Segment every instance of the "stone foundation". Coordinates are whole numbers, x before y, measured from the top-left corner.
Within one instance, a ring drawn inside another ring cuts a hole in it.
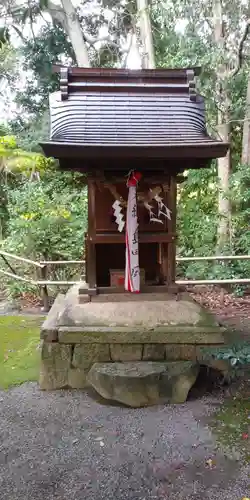
[[[207,354],[208,350],[207,346],[197,345],[191,345],[169,344],[165,345],[157,344],[133,344],[129,345],[123,344],[63,344],[58,342],[48,343],[43,339],[41,353],[40,388],[44,390],[49,390],[65,388],[73,388],[78,389],[87,387],[86,377],[94,363],[130,362],[139,361],[147,362],[158,361],[190,361],[210,366],[226,372],[228,368],[227,362],[220,360],[207,359]],[[208,346],[212,349],[218,347],[218,344]]]
[[[214,348],[224,344],[225,331],[218,325],[213,317],[185,294],[177,299],[167,295],[164,302],[162,295],[153,294],[155,299],[143,297],[143,294],[133,296],[126,294],[123,302],[121,293],[118,301],[108,302],[106,296],[97,298],[92,302],[87,302],[79,304],[77,287],[73,287],[66,296],[62,295],[58,296],[41,329],[42,348],[41,353],[40,387],[44,390],[50,390],[66,388],[83,389],[91,383],[91,379],[88,375],[94,365],[113,364],[117,365],[131,363],[152,367],[155,363],[166,364],[178,361],[189,362],[196,367],[200,364],[204,364],[204,354],[210,348]],[[215,367],[217,362],[206,355],[206,364]],[[220,361],[220,369],[225,372],[227,367],[225,363]]]

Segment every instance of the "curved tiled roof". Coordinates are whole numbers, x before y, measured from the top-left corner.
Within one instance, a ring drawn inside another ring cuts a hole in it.
[[[188,95],[182,94],[170,94],[158,93],[154,95],[142,92],[138,93],[120,92],[109,93],[88,91],[84,94],[78,92],[70,95],[68,99],[62,101],[60,92],[55,93],[50,96],[51,130],[51,140],[56,141],[87,144],[124,145],[138,145],[142,146],[153,145],[165,145],[170,143],[201,142],[211,140],[206,132],[204,113],[204,103],[202,97],[197,97],[196,101],[191,101]]]
[[[190,148],[188,156],[192,156],[194,147],[198,156],[211,158],[225,155],[228,146],[220,141],[213,139],[207,134],[205,120],[204,100],[201,96],[196,94],[194,80],[195,70],[143,70],[139,71],[117,70],[102,70],[75,68],[69,70],[61,69],[61,92],[56,92],[50,95],[51,141],[43,145],[45,152],[50,154],[53,149],[52,144],[56,144],[57,156],[61,144],[61,155],[65,154],[66,146],[76,154],[89,150],[94,147],[100,150],[114,150],[133,148],[138,152],[145,148],[152,148],[161,155],[164,148],[168,151],[175,148],[175,156],[179,149]]]

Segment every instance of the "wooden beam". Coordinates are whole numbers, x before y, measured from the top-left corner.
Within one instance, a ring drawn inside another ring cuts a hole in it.
[[[175,240],[176,236],[175,234],[170,234],[163,232],[149,232],[139,233],[139,243],[154,243],[167,242],[171,242]],[[125,234],[116,232],[118,233],[100,233],[93,236],[91,241],[93,241],[97,244],[119,244],[117,243],[124,244],[125,242]]]
[[[172,284],[170,285],[142,285],[141,288],[140,292],[141,294],[146,293],[172,293],[176,294],[179,293],[180,289],[176,284]],[[98,287],[97,290],[97,294],[122,294],[126,293],[123,287]],[[92,295],[89,290],[90,289],[84,288],[80,288],[79,291],[79,295]],[[131,294],[131,299],[133,296],[133,294]]]

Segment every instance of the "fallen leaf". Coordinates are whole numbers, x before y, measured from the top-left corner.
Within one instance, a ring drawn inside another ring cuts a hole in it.
[[[212,459],[208,459],[206,462],[206,464],[211,470],[215,464],[213,460]]]

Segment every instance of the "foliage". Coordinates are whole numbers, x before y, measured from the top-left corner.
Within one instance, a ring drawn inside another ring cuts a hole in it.
[[[27,73],[26,92],[21,91],[17,91],[16,101],[25,110],[35,115],[37,120],[48,109],[48,97],[50,93],[58,89],[59,81],[58,74],[53,73],[52,64],[63,64],[70,65],[75,64],[75,57],[71,45],[66,36],[62,28],[54,23],[53,27],[47,25],[41,28],[37,36],[26,41],[22,48],[22,54],[24,59],[23,70]]]
[[[39,357],[39,352],[38,348],[39,342],[39,332],[41,323],[43,318],[26,318],[19,316],[1,317],[0,334],[0,388],[3,389],[29,381],[35,381],[38,379]]]
[[[3,136],[0,141],[0,151],[2,166],[2,181],[0,185],[1,197],[0,216],[2,237],[6,236],[2,243],[2,247],[12,253],[38,260],[45,260],[78,259],[82,256],[87,207],[85,183],[85,177],[80,174],[65,173],[57,171],[54,160],[45,158],[42,154],[22,150],[17,147],[17,142],[15,136]],[[31,286],[18,282],[14,283],[5,277],[4,283],[7,287],[10,294],[15,295],[28,290],[35,292]],[[61,270],[51,269],[50,278],[67,280],[74,277],[75,269],[70,269]],[[14,265],[15,269],[20,275],[38,279],[36,275],[30,273],[30,267]]]
[[[40,116],[25,121],[20,117],[15,118],[17,119],[11,121],[11,129],[16,137],[18,147],[27,151],[42,153],[42,149],[39,143],[45,141],[49,140],[49,115],[48,110]]]
[[[2,239],[4,235],[8,218],[8,197],[13,188],[18,188],[19,184],[26,181],[30,182],[35,178],[39,178],[43,176],[47,170],[50,170],[54,164],[54,160],[45,158],[41,153],[36,153],[23,150],[17,147],[17,142],[15,136],[5,135],[0,137],[0,199],[1,203],[0,208],[0,239]]]
[[[15,75],[16,54],[15,51],[12,46],[8,43],[3,43],[0,39],[0,83],[4,78],[8,82],[13,82]]]
[[[189,170],[186,175],[186,181],[179,186],[177,218],[178,244],[178,253],[183,256],[206,256],[213,255],[216,242],[217,216],[216,206],[217,200],[217,183],[215,166],[213,165],[211,169],[201,170]],[[178,273],[181,277],[185,276],[190,279],[200,279],[209,277],[211,266],[207,261],[184,263],[178,266]]]
[[[243,365],[250,364],[250,343],[248,342],[238,341],[237,343],[223,347],[219,348],[212,354],[215,359],[221,359],[229,361],[232,366]]]
[[[4,136],[9,135],[10,131],[10,127],[7,125],[3,123],[0,123],[0,137]]]
[[[234,236],[235,235],[237,250],[240,252],[245,251],[247,246],[249,247],[248,243],[250,236],[249,220],[250,212],[250,176],[249,165],[243,165],[239,164],[236,171],[231,177],[231,196],[233,208]]]
[[[209,170],[190,170],[187,174],[186,181],[180,186],[178,196],[178,218],[177,225],[179,237],[178,254],[185,256],[205,256],[214,255],[216,246],[217,214],[217,178],[214,164]],[[229,194],[233,206],[232,217],[232,245],[230,249],[225,247],[223,254],[233,253],[237,255],[249,253],[250,243],[250,230],[249,225],[250,207],[250,181],[249,166],[238,165],[231,177],[231,186]],[[243,278],[250,275],[250,262],[246,260],[240,261],[209,263],[205,261],[179,265],[178,272],[181,276],[185,275],[188,279],[210,279]]]
[[[214,247],[216,239],[216,225],[215,208],[217,200],[217,183],[215,166],[213,164],[212,168],[203,170],[191,170],[186,173],[186,181],[180,187],[178,199],[178,231],[180,235],[179,242],[179,250],[181,254],[185,251],[186,255],[193,255],[195,251],[198,255],[204,255],[209,254]]]
[[[50,159],[47,159],[42,155],[38,153],[32,153],[21,149],[17,147],[16,138],[13,136],[5,135],[0,137],[0,217],[0,240],[4,237],[6,230],[6,226],[8,219],[8,194],[12,189],[17,187],[23,180],[31,180],[35,177],[43,175],[46,169],[50,168],[53,163]]]
[[[16,27],[34,25],[38,18],[42,27],[25,39],[20,36],[23,69],[27,72],[27,85],[24,93],[17,90],[17,101],[28,113],[28,120],[19,114],[11,126],[11,131],[16,137],[16,146],[0,145],[3,151],[2,157],[9,170],[8,183],[2,182],[1,195],[6,201],[2,206],[5,212],[2,216],[6,221],[6,203],[10,212],[6,245],[29,256],[34,244],[34,254],[40,256],[43,251],[49,252],[50,257],[67,258],[78,257],[82,252],[84,226],[86,222],[86,195],[82,186],[73,184],[69,175],[53,172],[53,166],[40,155],[39,141],[48,138],[49,123],[48,112],[48,94],[58,88],[58,76],[52,72],[52,64],[75,64],[75,56],[70,42],[61,23],[54,20],[43,21],[41,16],[48,6],[46,0],[35,0],[31,3],[17,4],[16,0],[12,0],[12,20]],[[176,67],[203,66],[198,84],[200,92],[206,99],[208,131],[215,135],[219,102],[215,99],[218,67],[221,62],[226,62],[229,69],[237,63],[238,44],[248,15],[246,4],[239,0],[233,3],[227,0],[223,2],[226,37],[226,50],[221,51],[214,43],[213,2],[209,0],[202,2],[195,0],[168,0],[164,2],[153,0],[149,2],[152,21],[157,67]],[[218,182],[215,162],[208,170],[190,170],[178,192],[178,254],[184,256],[205,255],[215,255],[218,220]],[[231,150],[232,154],[232,174],[230,190],[227,194],[232,203],[231,240],[230,253],[241,254],[249,253],[250,243],[249,217],[250,195],[249,167],[240,164],[242,135],[242,122],[245,111],[246,87],[249,70],[249,60],[245,57],[250,47],[248,38],[244,46],[243,64],[236,76],[227,77],[225,83],[231,96],[230,117],[232,124]],[[132,31],[137,33],[136,1],[96,0],[97,9],[92,11],[86,8],[91,2],[80,2],[77,12],[92,64],[99,66],[114,66],[123,64],[122,46],[127,40],[127,34]],[[236,261],[225,263],[209,263],[205,262],[178,265],[178,274],[192,279],[244,277],[250,275],[250,261]],[[109,41],[94,43],[104,26],[109,34]],[[29,183],[33,167],[40,172],[41,182]],[[69,220],[61,214],[60,210],[70,211]],[[40,210],[32,200],[43,200]],[[230,248],[226,247],[222,251],[227,254]],[[60,222],[60,230],[54,229]],[[28,220],[23,217],[32,214]],[[69,231],[74,226],[74,232]]]
[[[21,52],[23,59],[23,69],[26,73],[26,92],[17,90],[16,101],[21,108],[38,117],[46,111],[48,104],[48,94],[58,89],[58,75],[54,73],[52,67],[55,63],[69,66],[76,65],[76,57],[63,22],[60,22],[60,16],[52,16],[50,21],[44,21],[44,13],[51,14],[48,2],[44,1],[24,2],[20,5],[13,0],[12,11],[8,11],[13,23],[13,27],[22,40]],[[136,10],[136,0],[131,1],[113,2],[113,0],[93,1],[88,0],[79,5],[76,9],[76,15],[80,22],[84,41],[88,49],[89,58],[93,66],[104,67],[116,66],[123,60],[123,46],[126,42],[126,38],[134,22],[134,17]],[[28,24],[31,28],[31,37],[24,39],[19,28]],[[37,20],[42,27],[34,36],[34,26]],[[107,36],[100,35],[101,31],[107,31]],[[58,11],[63,8],[58,4]]]
[[[223,2],[223,12],[225,21],[226,39],[226,46],[222,53],[214,40],[213,11],[213,2],[209,0],[202,2],[195,0],[191,2],[185,0],[161,2],[156,0],[152,9],[153,31],[157,63],[158,67],[201,67],[202,69],[199,79],[199,88],[202,94],[206,98],[207,116],[210,132],[216,133],[216,123],[217,111],[220,104],[216,99],[216,89],[218,74],[218,65],[227,63],[230,70],[237,62],[237,54],[238,44],[241,37],[244,24],[248,18],[248,7],[240,0],[235,1],[233,13],[231,2],[227,1]],[[244,60],[244,65],[235,77],[229,70],[229,75],[224,82],[232,99],[230,110],[230,121],[240,124],[234,120],[243,120],[245,108],[246,84],[249,71],[248,60]],[[246,51],[249,45],[246,41]],[[237,133],[240,127],[236,127]]]
[[[53,160],[45,158],[42,154],[25,151],[17,147],[17,142],[15,136],[8,136],[8,135],[0,137],[0,174],[4,172],[5,173],[20,174],[25,177],[30,179],[34,173],[39,173],[39,175],[43,175],[47,168],[49,168],[54,162]]]
[[[82,176],[75,174],[66,174],[55,172],[51,173],[40,180],[29,183],[25,182],[16,189],[12,190],[9,194],[8,208],[9,212],[8,234],[3,247],[13,253],[31,257],[35,260],[44,259],[54,260],[80,258],[82,254],[83,244],[83,236],[86,229],[86,191],[83,182]],[[74,183],[76,188],[71,189]]]

